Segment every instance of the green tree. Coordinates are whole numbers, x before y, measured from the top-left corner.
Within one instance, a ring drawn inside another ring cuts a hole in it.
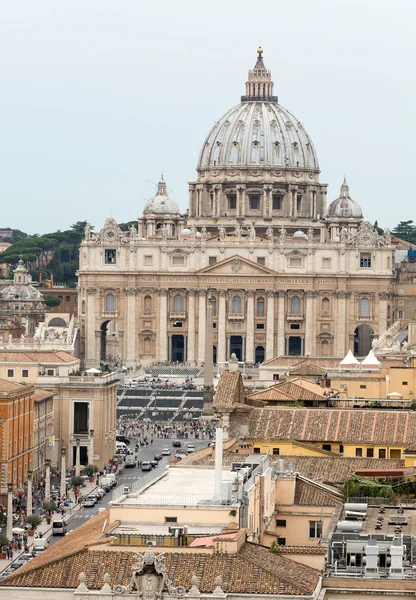
[[[50,308],[58,306],[61,304],[61,300],[59,297],[55,296],[46,296],[44,299],[45,304]]]
[[[408,221],[402,221],[393,229],[392,233],[396,236],[401,239],[412,243],[416,243],[416,227],[413,223],[413,219]]]

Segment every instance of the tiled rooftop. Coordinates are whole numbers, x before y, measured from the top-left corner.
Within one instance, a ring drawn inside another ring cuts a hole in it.
[[[37,363],[65,363],[77,360],[75,357],[68,353],[63,351],[52,352],[38,351],[29,352],[15,351],[0,351],[0,363],[6,362],[11,363],[21,362],[26,363],[30,362]]]
[[[49,390],[45,390],[37,388],[36,388],[34,393],[35,395],[35,401],[41,401],[47,398],[51,397],[56,393],[53,391]]]
[[[216,389],[214,402],[213,406],[214,410],[222,411],[229,409],[237,404],[244,404],[244,396],[245,396],[243,383],[241,374],[239,371],[233,372],[226,370],[224,370],[220,377],[219,382]]]

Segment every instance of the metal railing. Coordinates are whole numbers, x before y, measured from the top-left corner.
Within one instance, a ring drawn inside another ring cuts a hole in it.
[[[167,470],[169,463],[170,456],[164,456],[163,458],[159,463],[157,467],[142,477],[139,478],[132,484],[131,489],[132,493],[138,494],[145,489],[155,481]]]
[[[178,493],[174,494],[164,493],[156,493],[152,494],[147,494],[142,496],[138,495],[135,499],[136,504],[142,504],[156,506],[172,505],[177,506],[194,506],[201,502],[215,501],[215,495],[210,495],[186,493]]]

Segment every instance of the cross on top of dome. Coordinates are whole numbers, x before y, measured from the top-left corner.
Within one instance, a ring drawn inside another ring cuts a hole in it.
[[[273,96],[273,82],[271,79],[271,71],[266,69],[263,59],[263,50],[261,46],[257,50],[258,55],[254,68],[248,72],[248,79],[246,83],[246,95],[241,97],[241,102],[254,101],[262,101],[277,102],[278,100],[277,96]]]

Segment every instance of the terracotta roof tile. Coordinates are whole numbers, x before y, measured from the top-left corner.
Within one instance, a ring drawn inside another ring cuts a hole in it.
[[[45,390],[38,388],[36,388],[34,393],[35,397],[34,396],[35,401],[41,401],[47,398],[55,396],[55,392],[50,390]]]
[[[330,490],[316,482],[310,480],[306,480],[301,477],[297,477],[296,481],[294,503],[298,505],[319,506],[337,506],[343,502],[342,496],[337,492]]]
[[[237,404],[244,404],[244,398],[245,396],[244,387],[240,371],[232,372],[224,369],[217,386],[213,406],[214,410],[223,411],[231,408]]]
[[[23,388],[20,384],[16,383],[0,378],[0,392],[16,392],[19,388]]]
[[[37,351],[30,351],[26,352],[18,351],[0,351],[0,363],[5,362],[15,363],[17,362],[50,363],[64,363],[73,361],[78,359],[69,353],[62,351],[53,352]]]
[[[319,385],[300,378],[297,378],[286,382],[282,382],[272,386],[270,388],[253,393],[249,397],[250,400],[281,401],[314,400],[325,401],[332,391]]]

